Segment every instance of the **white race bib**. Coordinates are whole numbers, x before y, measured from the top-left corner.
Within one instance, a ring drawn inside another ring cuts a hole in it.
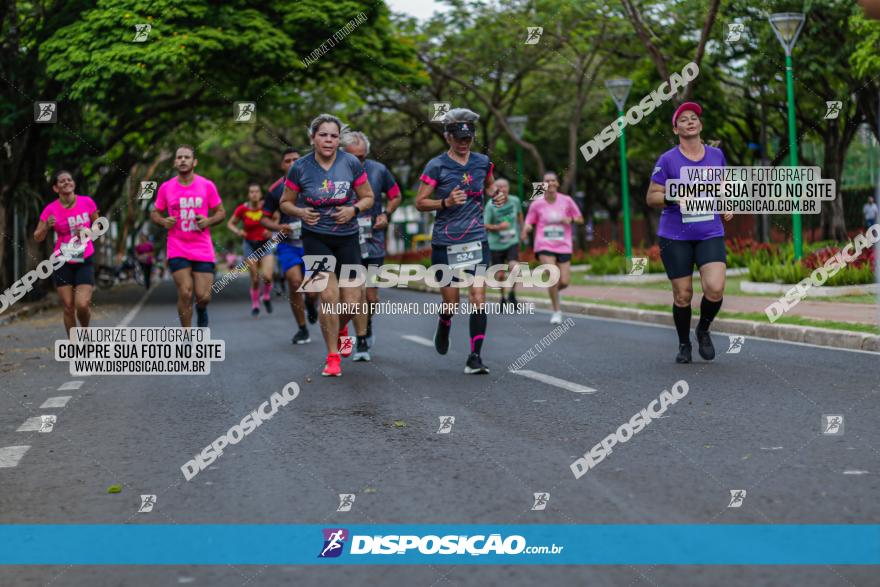
[[[516,231],[514,228],[511,228],[500,231],[499,236],[500,236],[500,240],[504,242],[508,242],[512,241],[516,239]]]
[[[555,224],[545,225],[543,228],[543,239],[550,241],[560,241],[564,240],[565,236],[565,231],[562,225]]]
[[[482,244],[479,240],[474,242],[464,243],[447,246],[448,265],[453,268],[474,266],[483,263]]]
[[[368,239],[372,238],[372,217],[366,216],[368,217],[359,217],[357,218],[359,232],[364,238]]]
[[[84,255],[86,247],[86,243],[78,240],[74,241],[69,241],[61,245],[60,250],[61,254],[67,258],[67,262],[74,263],[84,263]]]
[[[302,237],[302,220],[297,220],[288,224],[292,232],[290,233],[289,238],[291,240],[300,240]]]
[[[710,221],[714,219],[714,214],[704,214],[686,213],[682,211],[682,223],[692,223]]]

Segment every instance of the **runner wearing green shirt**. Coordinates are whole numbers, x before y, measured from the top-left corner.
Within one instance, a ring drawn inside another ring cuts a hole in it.
[[[484,214],[484,223],[487,231],[492,265],[508,265],[511,272],[515,271],[518,264],[519,242],[519,235],[523,220],[522,208],[520,199],[516,196],[509,195],[509,183],[506,179],[500,178],[495,181],[498,188],[497,193],[503,197],[503,202],[500,206],[490,205],[485,207]],[[501,287],[501,304],[503,309],[506,302],[517,303],[513,283],[509,289],[509,295],[505,297],[505,288]],[[494,277],[500,281],[505,280],[507,272],[502,270]]]

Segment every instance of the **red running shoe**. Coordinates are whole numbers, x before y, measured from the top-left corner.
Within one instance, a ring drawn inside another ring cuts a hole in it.
[[[342,375],[341,368],[341,359],[339,354],[328,354],[325,366],[322,372],[322,376],[329,377],[331,376],[338,377]]]
[[[339,354],[343,357],[348,357],[352,354],[354,345],[353,342],[353,337],[348,336],[348,327],[347,325],[339,332],[338,345]]]

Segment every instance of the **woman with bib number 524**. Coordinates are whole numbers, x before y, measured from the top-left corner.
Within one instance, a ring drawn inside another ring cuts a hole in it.
[[[446,265],[453,271],[464,268],[472,275],[478,266],[484,271],[492,262],[483,217],[483,194],[497,197],[493,176],[493,165],[485,154],[471,152],[479,115],[467,109],[458,108],[448,111],[442,121],[444,125],[444,137],[450,147],[447,151],[429,161],[420,177],[421,183],[416,198],[416,208],[420,211],[436,211],[432,237],[432,265]],[[488,374],[489,370],[482,362],[480,355],[488,321],[485,311],[477,310],[469,314],[470,348],[464,372],[468,374]],[[440,313],[434,337],[435,350],[442,355],[448,352],[452,313]],[[441,288],[442,302],[450,307],[459,302],[459,289],[451,284]],[[469,302],[474,305],[485,304],[485,284],[469,286]],[[494,205],[503,203],[499,199]]]

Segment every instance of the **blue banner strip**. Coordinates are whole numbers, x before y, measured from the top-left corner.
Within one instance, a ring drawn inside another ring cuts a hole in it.
[[[334,526],[312,525],[0,525],[0,565],[227,565],[420,564],[713,565],[880,565],[880,525],[356,525]]]

